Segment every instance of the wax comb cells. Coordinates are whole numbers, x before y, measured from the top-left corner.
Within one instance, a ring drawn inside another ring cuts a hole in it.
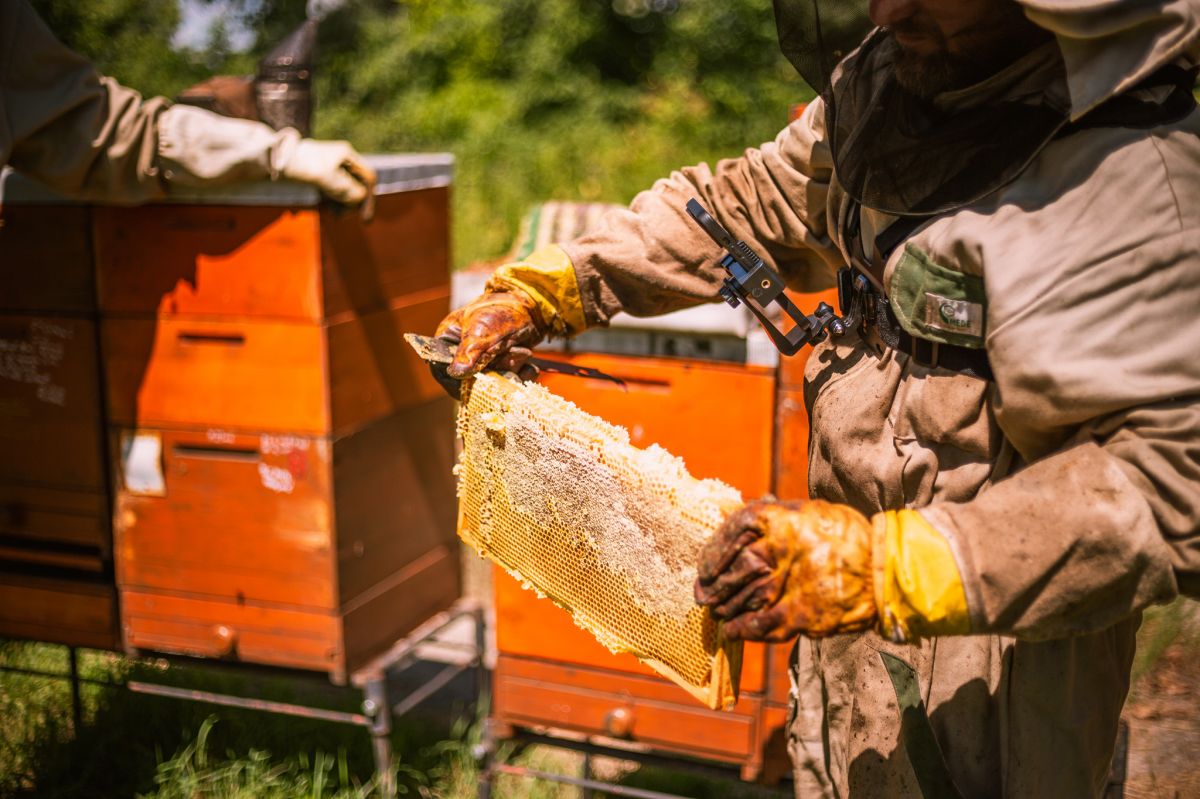
[[[722,639],[718,625],[691,599],[698,549],[729,511],[741,505],[740,493],[720,481],[691,478],[681,460],[655,445],[643,450],[631,445],[627,431],[588,414],[537,384],[523,384],[495,374],[480,374],[467,386],[458,423],[464,446],[458,468],[460,507],[459,536],[520,580],[571,613],[576,623],[614,652],[630,652],[713,709],[733,707],[742,646]]]

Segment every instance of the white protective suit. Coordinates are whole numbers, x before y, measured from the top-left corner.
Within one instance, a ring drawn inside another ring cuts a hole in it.
[[[133,204],[167,197],[173,187],[210,186],[265,179],[289,179],[311,183],[332,199],[352,205],[365,201],[374,185],[374,174],[347,142],[304,139],[293,129],[276,131],[261,123],[227,118],[190,106],[173,106],[163,98],[144,99],[136,92],[98,74],[89,62],[60,43],[25,0],[3,0],[0,7],[0,162],[73,198]]]
[[[819,345],[807,363],[811,497],[850,505],[867,516],[908,508],[941,543],[966,600],[958,633],[896,644],[875,633],[800,642],[792,742],[799,796],[1098,797],[1108,774],[1142,608],[1181,595],[1200,596],[1200,196],[1200,114],[1183,88],[1184,113],[1150,125],[1079,124],[1049,141],[1012,181],[917,228],[879,266],[879,279],[905,332],[916,339],[988,352],[992,379],[921,362],[904,351],[877,349],[855,333]],[[867,253],[896,218],[853,202],[840,183],[828,143],[824,103],[819,100],[773,141],[731,160],[679,170],[607,217],[595,232],[497,271],[490,286],[530,295],[549,329],[569,334],[606,323],[618,311],[644,317],[715,299],[723,278],[712,243],[684,211],[696,196],[725,228],[773,262],[794,289],[824,288],[858,248]],[[1153,105],[1163,100],[1160,89],[1133,89],[1166,66],[1192,67],[1200,41],[1200,0],[1021,0],[1030,19],[1055,37],[979,85],[935,98],[947,109],[1033,97],[1078,121],[1119,94]]]

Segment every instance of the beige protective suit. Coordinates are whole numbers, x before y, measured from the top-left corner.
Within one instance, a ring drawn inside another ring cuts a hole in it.
[[[261,123],[231,119],[189,106],[173,106],[163,98],[145,100],[136,92],[98,74],[89,62],[60,43],[25,0],[0,1],[0,159],[0,166],[7,165],[71,197],[118,203],[138,203],[163,198],[175,187],[209,186],[264,179],[290,179],[312,183],[333,199],[353,204],[364,200],[375,177],[347,142],[304,140],[294,129],[276,131]]]
[[[824,745],[809,746],[814,709],[801,694],[792,743],[800,796],[910,797],[922,795],[915,772],[944,771],[964,797],[1097,797],[1108,773],[1142,608],[1200,589],[1200,113],[1180,122],[1147,130],[1107,127],[1082,130],[1051,142],[1013,184],[921,228],[889,257],[883,279],[898,316],[910,335],[988,349],[995,381],[919,364],[892,350],[878,356],[854,335],[820,345],[809,360],[807,398],[812,423],[810,490],[813,497],[847,503],[867,515],[886,509],[915,508],[948,539],[963,579],[974,634],[896,646],[872,634],[801,642],[798,663],[814,662],[823,699]],[[618,311],[650,316],[715,298],[721,278],[713,245],[684,212],[686,200],[697,196],[726,228],[774,261],[795,289],[824,287],[850,254],[840,231],[850,203],[833,173],[820,101],[774,140],[735,159],[673,172],[592,234],[562,246],[574,266],[587,325],[603,325]],[[1029,89],[1060,93],[1076,118],[1169,62],[1192,63],[1200,30],[1200,1],[1022,0],[1030,17],[1058,38],[981,85],[940,99],[945,102],[984,102]],[[891,221],[867,209],[861,215],[864,246]],[[931,310],[932,296],[965,311],[951,328]],[[936,745],[910,719],[927,711]]]

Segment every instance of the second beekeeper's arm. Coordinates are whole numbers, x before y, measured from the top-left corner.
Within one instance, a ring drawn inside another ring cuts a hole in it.
[[[227,118],[190,106],[173,106],[164,98],[143,99],[139,93],[99,74],[88,61],[59,42],[25,0],[10,0],[0,5],[0,154],[7,165],[64,194],[82,199],[131,204],[164,198],[176,187],[208,186],[263,179],[289,179],[311,183],[331,199],[354,206],[364,201],[372,191],[375,175],[348,143],[303,139],[294,129],[275,131],[261,123]]]
[[[589,327],[605,326],[618,311],[637,316],[653,316],[719,299],[717,292],[724,276],[717,264],[721,251],[685,212],[687,201],[695,196],[734,237],[745,240],[784,274],[792,288],[828,287],[840,260],[827,235],[826,210],[831,172],[830,154],[823,135],[824,110],[819,100],[773,141],[710,167],[704,164],[676,171],[636,197],[628,208],[607,214],[597,230],[575,240],[542,248],[521,262],[503,266],[493,274],[484,296],[447,317],[437,333],[462,340],[451,374],[460,378],[479,370],[514,346],[528,346],[549,335],[571,336]]]

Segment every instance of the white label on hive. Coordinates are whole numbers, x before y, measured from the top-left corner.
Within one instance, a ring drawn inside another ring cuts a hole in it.
[[[147,496],[166,496],[165,481],[162,466],[162,448],[160,434],[152,432],[124,432],[121,437],[122,467],[122,477],[125,490],[131,494]]]

